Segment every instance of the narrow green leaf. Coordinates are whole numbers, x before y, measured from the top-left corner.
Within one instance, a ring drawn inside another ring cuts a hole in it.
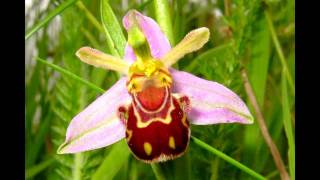
[[[54,159],[50,159],[45,161],[44,161],[28,169],[26,169],[25,174],[25,178],[28,179],[33,177],[44,170],[54,162]]]
[[[30,37],[41,28],[45,25],[53,18],[57,15],[61,13],[67,8],[74,4],[77,0],[67,0],[63,2],[59,5],[59,6],[49,13],[48,14],[46,17],[35,25],[25,33],[25,40],[26,40]]]
[[[172,24],[171,17],[171,13],[170,13],[168,0],[153,0],[153,1],[155,12],[156,19],[161,29],[168,38],[170,42],[171,45],[175,45],[175,40],[174,40]]]
[[[281,45],[278,38],[272,21],[271,16],[269,13],[270,12],[265,11],[265,15],[268,23],[269,30],[271,34],[272,39],[278,55],[282,65],[283,66],[287,81],[288,81],[291,92],[292,90],[293,95],[295,94],[294,81],[289,70],[286,59],[285,58]]]
[[[157,180],[164,180],[166,179],[165,176],[162,171],[161,167],[158,165],[160,164],[154,163],[152,164],[151,165],[152,169],[155,175]]]
[[[249,59],[248,70],[248,76],[255,95],[260,108],[263,109],[264,105],[265,94],[267,78],[269,66],[270,52],[270,47],[271,41],[270,36],[270,32],[265,30],[269,27],[268,26],[266,19],[263,15],[253,26],[255,32],[253,35],[252,40],[250,44],[250,49],[251,51]],[[260,147],[264,146],[264,142],[261,136],[259,127],[257,123],[256,123],[251,126],[246,126],[245,131],[244,146],[245,144],[244,162],[249,163],[253,163],[259,161],[268,160],[267,157],[269,154],[265,153],[261,153],[264,149]],[[257,166],[256,170],[260,170],[261,167]],[[259,163],[260,165],[264,165],[266,163]],[[256,156],[252,155],[256,153]],[[252,109],[252,106],[249,107]],[[259,156],[259,159],[256,157]]]
[[[103,27],[105,31],[109,48],[112,55],[117,55],[121,58],[124,54],[124,49],[126,44],[126,40],[125,36],[124,36],[120,25],[110,5],[109,4],[109,0],[101,0],[100,9],[101,7],[101,18]],[[117,54],[111,49],[115,48],[117,52]]]
[[[88,86],[88,87],[97,91],[98,92],[103,93],[105,92],[102,88],[98,87],[95,85],[83,79],[69,71],[62,68],[61,67],[51,63],[45,60],[38,57],[37,59],[36,57],[36,60],[51,67],[61,73],[68,76],[69,77],[83,84]]]
[[[257,179],[267,179],[261,175],[253,170],[242,164],[236,160],[232,158],[220,151],[216,149],[202,141],[192,136],[191,135],[191,139],[193,143],[213,154],[214,154],[219,157],[223,159],[236,167],[237,167],[241,170],[247,173],[253,177],[254,177]]]
[[[41,120],[40,126],[37,132],[29,152],[27,158],[28,164],[34,164],[34,163],[39,155],[39,152],[43,146],[45,138],[46,135],[50,127],[50,116],[45,116],[45,114],[42,115],[46,117],[46,118]],[[44,106],[43,108],[45,108]]]
[[[80,29],[81,31],[88,40],[91,45],[97,49],[101,49],[99,42],[98,42],[92,34],[92,33],[85,29],[86,28],[82,28]]]
[[[92,13],[86,8],[82,1],[78,1],[76,4],[78,8],[82,10],[85,14],[88,19],[94,26],[99,32],[103,33],[104,31],[102,26]]]
[[[94,174],[92,178],[92,180],[112,179],[127,161],[130,154],[130,152],[126,143],[124,140],[121,141],[113,145],[111,150],[102,163],[98,168]]]
[[[291,118],[290,107],[287,90],[287,82],[285,78],[285,70],[283,70],[282,77],[281,87],[282,91],[282,102],[283,116],[283,120],[285,131],[288,141],[289,151],[288,149],[289,168],[290,176],[292,179],[293,180],[295,179],[295,145]]]

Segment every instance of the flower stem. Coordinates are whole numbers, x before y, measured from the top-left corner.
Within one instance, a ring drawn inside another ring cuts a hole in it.
[[[264,11],[267,21],[268,25],[271,35],[272,39],[276,49],[278,55],[285,72],[286,77],[288,81],[290,88],[292,91],[293,95],[295,94],[294,83],[291,75],[288,68],[287,62],[286,60],[281,46],[275,31],[271,17],[268,11],[266,10]]]
[[[82,165],[83,155],[82,153],[78,153],[74,155],[74,161],[73,176],[73,180],[81,180],[81,171]]]
[[[268,131],[264,118],[260,109],[257,101],[250,83],[246,72],[243,68],[241,71],[241,73],[245,88],[245,90],[253,107],[255,112],[256,112],[257,120],[259,126],[264,139],[270,150],[274,160],[276,166],[280,173],[281,177],[282,180],[288,180],[290,179],[287,171],[286,170],[283,162],[279,152]]]
[[[191,138],[192,142],[193,142],[200,147],[214,154],[228,162],[233,165],[237,167],[243,171],[256,178],[257,179],[266,179],[265,177],[244,165],[220,151],[216,149],[202,141],[193,136],[191,136]]]
[[[175,40],[174,40],[172,24],[171,20],[171,16],[170,16],[168,0],[153,0],[155,11],[156,18],[162,30],[168,38],[170,42],[171,46],[175,44]]]

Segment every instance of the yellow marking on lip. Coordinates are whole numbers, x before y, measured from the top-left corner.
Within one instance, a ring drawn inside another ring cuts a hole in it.
[[[172,122],[171,113],[175,108],[172,101],[172,97],[170,101],[171,104],[168,110],[168,112],[166,118],[156,118],[158,117],[147,120],[149,121],[144,122],[142,121],[140,116],[138,112],[137,111],[136,109],[134,112],[135,116],[137,119],[137,127],[140,128],[144,128],[148,126],[153,122],[161,122],[165,124],[170,124]],[[134,107],[136,108],[135,105]]]
[[[175,149],[175,141],[173,136],[170,136],[169,139],[169,147],[173,149]]]
[[[146,142],[144,144],[144,150],[145,152],[148,156],[151,155],[152,151],[152,145],[150,143]]]
[[[133,137],[132,136],[133,131],[128,129],[126,129],[126,131],[128,135],[127,139],[126,137],[127,141],[131,141],[129,140]]]

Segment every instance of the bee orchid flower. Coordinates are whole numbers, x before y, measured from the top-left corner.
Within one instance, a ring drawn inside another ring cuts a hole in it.
[[[124,58],[119,58],[88,47],[81,47],[76,54],[80,60],[100,68],[117,71],[123,75],[112,87],[81,112],[73,118],[67,130],[65,142],[58,149],[58,154],[76,153],[105,147],[125,138],[130,150],[136,158],[147,163],[165,161],[181,156],[187,149],[190,138],[190,124],[201,125],[208,125],[222,123],[236,123],[249,124],[253,123],[253,118],[244,102],[231,90],[218,83],[199,78],[189,73],[174,69],[170,67],[185,55],[201,48],[209,39],[209,30],[204,27],[196,29],[190,32],[173,49],[159,26],[154,20],[132,9],[123,17],[123,24],[128,33],[128,37]]]

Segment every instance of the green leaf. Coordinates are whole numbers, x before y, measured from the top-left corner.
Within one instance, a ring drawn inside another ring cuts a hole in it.
[[[28,169],[26,169],[25,174],[25,178],[28,179],[32,178],[33,177],[44,170],[54,162],[54,159],[49,159],[47,160],[42,162]]]
[[[112,179],[126,162],[127,162],[130,154],[130,152],[126,143],[125,140],[123,140],[113,145],[111,150],[102,163],[98,168],[94,174],[92,178],[92,180]]]
[[[288,140],[288,144],[289,148],[288,153],[289,165],[289,169],[290,175],[292,179],[293,180],[295,179],[295,145],[291,118],[290,107],[287,89],[287,83],[284,70],[283,69],[281,85],[282,93],[282,100],[283,118],[283,122],[285,130],[286,135]]]
[[[96,90],[96,91],[101,93],[105,92],[102,88],[98,87],[92,83],[89,82],[72,73],[71,72],[64,69],[59,66],[56,65],[49,62],[45,60],[40,58],[36,58],[36,60],[51,67],[56,70],[63,74],[64,74],[73,79],[85,85],[86,85],[92,89]]]
[[[157,180],[163,180],[167,179],[164,177],[166,177],[163,172],[160,165],[156,163],[152,163],[154,164],[151,164],[151,166]]]
[[[46,17],[35,25],[25,33],[25,40],[26,40],[30,37],[41,28],[45,25],[52,19],[56,16],[61,13],[67,8],[74,4],[77,0],[67,0],[63,2],[59,5],[59,6],[49,13],[48,14]]]
[[[264,105],[265,94],[269,63],[270,55],[270,46],[271,42],[270,35],[269,31],[265,31],[268,27],[267,21],[263,15],[256,23],[253,27],[255,32],[253,35],[252,40],[250,44],[251,50],[249,59],[248,70],[248,76],[255,95],[260,108],[263,109]],[[260,134],[259,125],[256,123],[251,126],[247,126],[245,129],[245,152],[244,156],[245,162],[252,163],[256,158],[256,156],[253,156],[254,153],[261,157],[259,160],[263,159],[268,160],[264,157],[269,155],[265,153],[256,153],[261,151],[256,150],[258,149],[261,150],[261,147],[264,142]],[[254,109],[251,106],[250,109]]]
[[[271,34],[272,39],[276,50],[285,73],[287,81],[288,81],[290,89],[291,90],[293,94],[295,94],[294,81],[289,70],[286,59],[285,58],[282,47],[280,43],[273,24],[270,13],[267,11],[265,11],[265,15],[268,23],[269,30]]]
[[[124,54],[124,49],[126,44],[126,40],[125,36],[124,36],[120,25],[110,5],[109,4],[109,0],[101,0],[100,9],[101,7],[101,16],[102,24],[106,34],[107,40],[108,45],[111,53],[116,56],[117,55],[121,58]],[[112,50],[116,48],[116,51]]]

